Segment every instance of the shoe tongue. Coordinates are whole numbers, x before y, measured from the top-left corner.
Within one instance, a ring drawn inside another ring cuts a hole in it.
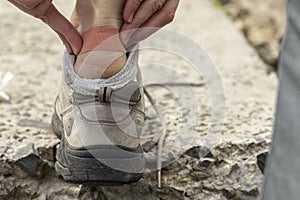
[[[103,87],[96,91],[94,95],[84,95],[77,93],[73,93],[73,98],[74,102],[81,104],[81,103],[85,103],[97,101],[111,103],[111,102],[128,104],[136,104],[139,100],[140,102],[141,96],[140,89],[138,83],[132,81],[123,87],[119,89],[113,90],[109,87]]]

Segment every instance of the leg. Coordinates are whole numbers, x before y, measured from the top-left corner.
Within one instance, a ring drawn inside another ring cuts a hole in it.
[[[125,53],[125,49],[118,35],[120,29],[123,23],[123,17],[122,17],[124,5],[127,0],[77,0],[75,9],[72,17],[72,21],[77,21],[76,25],[83,38],[83,47],[77,58],[75,65],[75,71],[80,77],[93,79],[102,78],[106,79],[114,75],[119,72],[127,61]],[[103,41],[112,36],[114,37],[111,45],[103,47],[100,49],[94,49]],[[111,62],[112,55],[115,59]]]
[[[264,187],[262,191],[262,199],[267,200],[277,200],[284,199],[295,200],[299,199],[300,193],[300,125],[299,121],[300,117],[300,56],[299,58],[300,40],[299,32],[300,26],[300,16],[299,12],[300,8],[300,0],[292,0],[288,2],[287,9],[288,17],[287,28],[284,40],[282,44],[282,51],[279,69],[279,78],[280,82],[277,106],[277,112],[271,151],[266,171],[264,183]]]

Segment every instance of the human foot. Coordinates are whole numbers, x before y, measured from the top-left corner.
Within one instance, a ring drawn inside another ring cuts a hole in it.
[[[78,0],[72,16],[72,20],[77,22],[75,25],[82,36],[83,40],[83,47],[76,60],[74,68],[75,72],[82,78],[95,79],[101,78],[106,79],[120,72],[127,60],[126,51],[119,37],[119,31],[123,23],[123,19],[122,14],[125,0]]]
[[[61,138],[61,142],[57,150],[55,168],[58,174],[65,180],[69,182],[90,185],[119,185],[131,183],[138,181],[143,175],[145,164],[145,159],[142,148],[140,144],[140,137],[144,121],[144,103],[142,83],[139,75],[137,74],[135,79],[131,81],[119,88],[105,87],[99,86],[100,80],[81,79],[72,75],[72,57],[65,53],[64,60],[68,60],[71,62],[65,62],[64,69],[64,79],[60,88],[60,92],[55,104],[55,111],[52,118],[52,127],[57,136]],[[129,57],[130,62],[137,68],[137,56],[137,52],[133,52]],[[76,80],[84,84],[75,84]],[[86,94],[79,93],[83,90]],[[89,86],[88,90],[84,86]],[[74,84],[66,84],[71,82]]]
[[[75,9],[74,18],[79,22],[75,25],[82,34],[84,41],[84,46],[75,64],[75,73],[73,69],[75,57],[65,53],[63,69],[64,70],[62,84],[60,88],[60,92],[55,104],[55,112],[52,119],[52,125],[54,132],[62,139],[57,151],[55,167],[58,174],[67,181],[89,185],[118,185],[136,182],[143,176],[145,165],[145,159],[140,143],[140,137],[144,121],[144,106],[143,89],[140,75],[138,71],[138,50],[136,49],[128,54],[128,61],[124,69],[118,75],[106,80],[101,80],[97,78],[104,78],[112,76],[120,70],[126,62],[125,50],[120,41],[118,34],[121,23],[116,20],[101,21],[96,12],[91,11],[91,19],[79,18],[81,14]],[[118,35],[110,39],[108,43],[102,41],[114,34]],[[85,2],[94,3],[93,0],[78,0],[78,2]],[[124,2],[124,0],[106,0],[110,2]],[[114,58],[112,65],[108,62]],[[95,0],[99,3],[104,0]]]

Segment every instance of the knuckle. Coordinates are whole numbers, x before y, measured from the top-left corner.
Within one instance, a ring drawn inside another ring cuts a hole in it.
[[[42,18],[44,13],[43,13],[38,10],[31,10],[30,13],[33,17],[41,19]]]
[[[35,5],[29,5],[25,4],[23,5],[24,7],[25,8],[29,10],[31,10],[35,8]]]
[[[41,20],[45,23],[48,24],[48,20],[49,22],[47,15],[48,13],[49,15],[49,10],[45,10],[37,12],[36,12],[34,16],[33,14],[33,16]]]
[[[170,10],[166,12],[166,14],[165,18],[166,24],[168,24],[174,21],[175,17],[176,9],[170,9]]]
[[[48,24],[48,21],[46,17],[42,16],[40,16],[42,17],[38,18],[46,24]]]
[[[153,2],[152,0],[151,7],[152,11],[156,12],[156,11],[161,9],[162,8],[164,4],[164,0],[154,0]]]
[[[134,0],[136,5],[140,6],[139,5],[141,4],[143,0]]]
[[[33,9],[42,3],[42,1],[38,0],[40,1],[25,1],[23,4],[24,7],[29,10]]]
[[[38,18],[45,22],[46,20],[45,21],[45,16],[48,11],[48,9],[39,9],[32,11],[32,16],[35,16],[33,17]]]
[[[42,13],[38,12],[32,12],[32,16],[36,18],[42,19],[43,15]]]

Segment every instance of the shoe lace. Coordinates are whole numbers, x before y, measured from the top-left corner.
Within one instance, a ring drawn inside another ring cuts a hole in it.
[[[158,141],[157,154],[157,159],[156,164],[157,174],[158,188],[161,188],[161,181],[162,161],[162,154],[163,146],[165,139],[167,135],[167,130],[165,120],[166,117],[160,108],[160,106],[153,98],[147,88],[148,87],[158,86],[162,86],[162,84],[150,84],[148,85],[143,87],[144,91],[144,93],[148,99],[154,109],[162,125],[162,130],[155,133],[155,135],[160,134],[159,137]],[[167,86],[172,87],[170,86],[175,86],[179,87],[179,86],[183,87],[187,86],[194,87],[200,87],[206,85],[203,83],[164,83],[163,86]]]
[[[3,76],[1,70],[0,73],[0,102],[1,100],[8,101],[10,100],[10,97],[4,92],[4,88],[7,86],[10,81],[14,76],[12,73],[7,73],[7,74]]]

